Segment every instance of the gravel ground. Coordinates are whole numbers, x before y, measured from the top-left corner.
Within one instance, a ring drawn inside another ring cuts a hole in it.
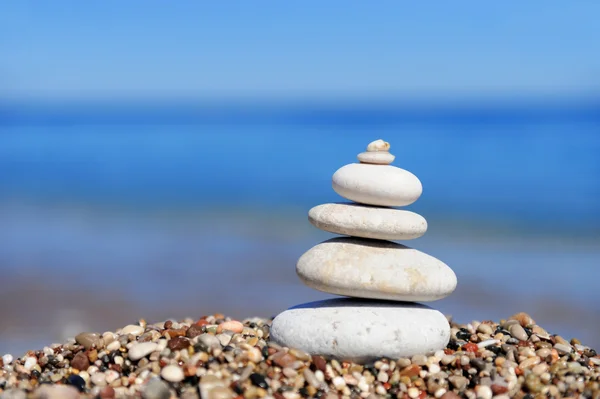
[[[576,339],[566,340],[541,328],[524,312],[498,323],[490,321],[476,321],[463,325],[451,321],[452,337],[446,349],[431,354],[399,359],[381,359],[371,364],[363,365],[311,356],[301,351],[280,347],[269,341],[270,320],[255,318],[239,321],[217,314],[201,318],[148,324],[143,320],[114,332],[80,334],[70,341],[30,351],[20,358],[5,354],[0,361],[0,399],[44,398],[59,399],[82,398],[143,398],[147,399],[196,398],[224,399],[229,398],[257,398],[298,399],[303,397],[340,398],[466,398],[522,398],[571,397],[600,398],[600,356]]]

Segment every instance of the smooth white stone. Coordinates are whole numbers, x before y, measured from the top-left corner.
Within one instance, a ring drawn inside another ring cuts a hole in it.
[[[2,356],[2,360],[5,366],[11,364],[14,359],[12,355],[10,354],[6,354]]]
[[[35,357],[27,357],[25,358],[24,367],[25,369],[30,370],[37,364],[37,358]]]
[[[388,208],[381,208],[352,203],[348,204],[338,203],[331,203],[315,206],[308,213],[310,223],[322,230],[338,234],[367,238],[385,240],[406,240],[413,239],[423,236],[427,230],[427,221],[420,215],[411,211]]]
[[[358,154],[357,158],[360,162],[370,164],[374,164],[389,165],[394,161],[395,157],[394,155],[388,152],[380,151],[382,152],[365,152]]]
[[[166,365],[161,371],[161,377],[167,381],[172,382],[179,382],[183,380],[185,378],[184,373],[182,369],[176,365]]]
[[[158,344],[153,342],[141,342],[143,343],[138,343],[131,347],[129,350],[128,356],[130,360],[136,361],[141,359],[158,349]]]
[[[389,165],[378,165],[359,163],[354,163],[343,166],[334,173],[332,180],[332,188],[341,196],[352,201],[369,205],[386,206],[406,206],[416,201],[422,193],[422,185],[417,177],[404,169]]]
[[[417,354],[429,354],[446,347],[450,337],[450,327],[444,315],[438,311],[424,305],[412,303],[396,303],[385,301],[375,301],[346,298],[338,298],[299,305],[281,313],[273,320],[271,328],[271,339],[280,345],[292,348],[300,349],[313,355],[321,355],[338,359],[359,362],[367,362],[382,357],[396,359],[400,357],[410,357]]]
[[[128,325],[121,329],[120,334],[122,335],[126,335],[131,334],[137,337],[143,333],[145,329],[142,326],[138,325]]]
[[[328,293],[355,297],[401,301],[434,301],[448,296],[455,290],[457,283],[456,275],[450,268],[438,259],[417,250],[393,242],[345,237],[327,240],[315,246],[301,256],[296,267],[297,273],[303,282],[310,287]]]

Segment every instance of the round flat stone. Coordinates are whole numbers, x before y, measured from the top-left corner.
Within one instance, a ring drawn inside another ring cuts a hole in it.
[[[381,299],[397,301],[434,301],[448,296],[455,290],[457,283],[456,275],[450,268],[438,259],[417,250],[393,242],[344,237],[327,240],[315,246],[301,256],[296,267],[297,274],[305,284],[312,288],[328,293],[362,298]]]
[[[417,177],[404,169],[389,165],[380,165],[361,163],[353,163],[342,167],[335,172],[332,179],[332,186],[336,193],[349,200],[369,205],[384,206],[406,206],[416,201],[422,193],[422,185]]]
[[[406,240],[418,238],[425,234],[427,227],[427,222],[423,217],[416,213],[409,211],[390,208],[382,208],[357,204],[330,203],[316,206],[309,211],[309,221],[316,227],[322,230],[338,234],[367,238],[385,240]]]
[[[384,152],[366,152],[360,153],[357,157],[359,161],[363,163],[374,164],[389,165],[394,161],[395,157],[394,155],[388,152],[382,151]]]
[[[281,313],[273,320],[270,332],[272,340],[280,345],[302,350],[312,355],[322,355],[326,357],[357,362],[368,362],[383,357],[394,359],[402,357],[410,357],[417,354],[429,354],[446,347],[450,336],[450,326],[444,315],[438,311],[424,305],[411,303],[395,303],[387,301],[374,301],[349,298],[336,298],[297,306]]]

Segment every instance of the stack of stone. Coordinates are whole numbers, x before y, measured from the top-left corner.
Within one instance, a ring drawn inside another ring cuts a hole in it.
[[[434,301],[450,295],[456,287],[457,281],[454,272],[446,265],[432,256],[391,241],[416,239],[427,231],[427,221],[421,216],[413,212],[392,208],[410,205],[421,196],[422,186],[418,178],[410,172],[391,165],[395,158],[389,151],[389,143],[378,140],[368,144],[367,151],[358,155],[359,163],[349,164],[339,169],[333,176],[333,190],[353,203],[333,203],[316,206],[309,211],[309,221],[319,229],[350,237],[338,237],[320,243],[302,255],[297,264],[296,272],[305,284],[320,291],[351,298],[337,298],[296,306],[278,315],[272,322],[271,338],[281,345],[337,359],[362,362],[382,357],[394,358],[431,353],[445,347],[449,341],[450,329],[447,319],[438,311],[416,302]]]

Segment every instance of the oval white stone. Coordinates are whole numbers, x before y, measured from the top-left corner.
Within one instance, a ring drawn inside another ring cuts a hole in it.
[[[137,343],[132,346],[129,350],[128,356],[130,360],[136,361],[141,359],[158,349],[158,344],[154,342],[143,342],[141,343]]]
[[[405,240],[418,238],[425,234],[427,227],[427,221],[420,215],[410,211],[387,208],[381,208],[357,204],[330,203],[316,206],[309,211],[309,221],[316,227],[322,230],[338,234],[367,238],[385,240]]]
[[[358,154],[357,158],[360,162],[364,163],[373,164],[379,164],[386,165],[390,164],[394,161],[395,157],[394,155],[388,152],[365,152]]]
[[[434,301],[448,296],[455,290],[457,283],[456,275],[450,268],[438,259],[417,250],[393,242],[344,237],[327,240],[315,246],[301,256],[296,267],[297,274],[305,284],[312,288],[333,294],[364,298],[381,299],[399,301]]]
[[[369,205],[390,206],[406,206],[416,201],[422,193],[422,185],[417,177],[404,169],[389,165],[378,165],[359,163],[354,163],[342,167],[335,172],[332,179],[332,187],[341,196],[352,201]]]
[[[184,373],[182,369],[176,365],[167,365],[162,369],[160,374],[162,378],[167,381],[176,383],[182,381],[185,377]]]
[[[272,340],[283,346],[299,349],[314,355],[322,355],[330,358],[358,362],[367,362],[382,357],[394,359],[401,357],[408,357],[418,354],[429,354],[446,347],[450,337],[450,326],[444,315],[438,311],[421,304],[362,300],[347,298],[336,298],[297,306],[281,313],[273,320],[270,332]]]
[[[120,332],[121,335],[126,335],[131,334],[137,337],[138,336],[144,333],[145,328],[139,325],[128,325],[124,327],[123,327]]]

